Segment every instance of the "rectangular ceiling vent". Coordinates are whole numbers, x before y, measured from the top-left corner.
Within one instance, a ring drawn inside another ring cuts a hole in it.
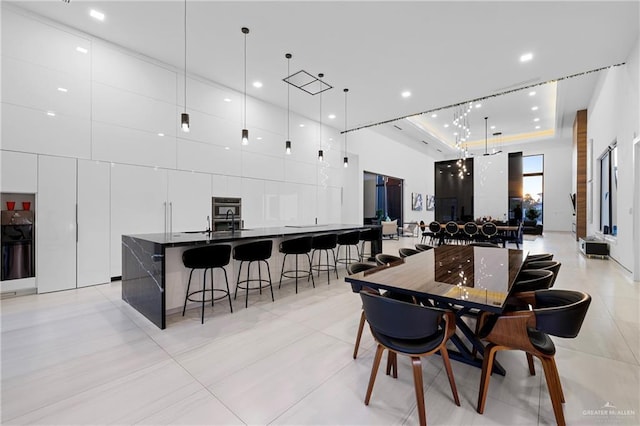
[[[429,145],[429,143],[423,140],[422,139],[422,143],[427,144],[425,145]]]
[[[393,127],[394,127],[399,130],[402,131],[403,129],[398,126],[394,124]]]

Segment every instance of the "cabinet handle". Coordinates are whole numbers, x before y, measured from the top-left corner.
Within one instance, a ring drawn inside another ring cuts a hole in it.
[[[172,224],[173,219],[173,215],[172,202],[169,202],[169,233],[172,234],[173,232],[173,222]]]
[[[166,235],[167,231],[167,202],[165,202],[163,203],[164,211],[164,227],[163,231]]]
[[[76,239],[76,243],[78,243],[79,239],[78,214],[78,205],[76,202],[75,209],[75,229]]]

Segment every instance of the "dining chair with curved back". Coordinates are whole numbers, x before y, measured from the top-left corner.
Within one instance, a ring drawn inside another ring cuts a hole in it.
[[[451,242],[456,241],[460,242],[459,236],[460,236],[459,232],[460,230],[457,223],[454,221],[450,221],[445,224],[445,229],[444,227],[445,232],[447,235],[447,239]]]
[[[498,231],[497,227],[494,223],[490,222],[485,222],[480,228],[481,234],[484,241],[493,242],[497,244],[497,235]]]
[[[511,293],[516,293],[529,291],[544,290],[550,288],[554,278],[553,272],[549,270],[537,269],[523,269],[518,274],[511,290]]]
[[[522,293],[518,295],[522,302],[531,308],[502,314],[488,314],[479,334],[481,338],[489,342],[485,349],[477,409],[478,413],[483,414],[494,359],[497,352],[501,350],[521,350],[527,353],[529,360],[533,356],[537,357],[542,363],[557,425],[564,426],[565,422],[562,404],[565,400],[560,378],[554,357],[556,349],[549,335],[565,338],[573,338],[578,335],[591,301],[590,295],[579,291],[561,290],[542,290],[540,291]],[[531,374],[535,374],[531,360],[528,366]]]
[[[364,271],[372,269],[376,267],[375,264],[358,262],[347,265],[347,271],[349,275],[352,275]],[[353,358],[356,359],[364,327],[366,321],[366,317],[363,309],[361,313],[355,344],[354,345]],[[355,288],[352,283],[352,290],[358,293],[361,291],[373,292],[379,295],[379,291],[366,287]]]
[[[384,265],[393,264],[397,262],[402,262],[402,258],[397,256],[392,255],[383,253],[380,253],[375,256],[375,260],[377,265]]]
[[[390,358],[395,363],[397,354],[410,356],[412,363],[418,415],[421,425],[426,425],[426,417],[424,397],[421,357],[431,355],[439,352],[442,358],[446,370],[455,404],[460,405],[459,399],[446,344],[449,339],[455,332],[455,314],[448,310],[411,304],[369,293],[361,292],[364,312],[377,346],[364,404],[369,405],[378,369],[384,350],[388,350]]]
[[[424,244],[420,244],[416,243],[415,246],[416,250],[421,251],[426,251],[431,250],[435,247],[428,245]]]
[[[433,221],[428,224],[429,231],[427,235],[430,239],[429,241],[431,245],[439,243],[441,238],[443,234],[443,230],[439,221]],[[421,243],[425,243],[422,240]]]
[[[553,278],[550,283],[549,288],[553,287],[557,278],[557,276],[562,265],[561,262],[551,260],[549,261],[538,261],[528,262],[525,267],[529,270],[545,270],[553,272]]]
[[[402,258],[404,258],[420,253],[420,251],[416,249],[410,248],[399,248],[399,256]]]
[[[468,242],[472,242],[476,239],[478,232],[479,234],[479,229],[478,225],[474,222],[466,222],[464,225],[463,230],[465,235]]]
[[[550,253],[532,253],[528,254],[524,261],[525,265],[529,262],[540,261],[548,261],[553,260],[554,254]]]
[[[494,243],[483,241],[475,241],[471,243],[468,245],[476,247],[495,248],[500,248],[499,245],[498,245]]]

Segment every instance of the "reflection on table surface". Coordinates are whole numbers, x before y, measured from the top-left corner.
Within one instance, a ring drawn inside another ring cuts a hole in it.
[[[467,246],[441,246],[434,249],[410,256],[395,264],[377,268],[346,277],[346,281],[358,285],[366,285],[376,288],[393,290],[464,306],[468,306],[490,311],[501,312],[505,301],[526,256],[526,251],[509,249]]]

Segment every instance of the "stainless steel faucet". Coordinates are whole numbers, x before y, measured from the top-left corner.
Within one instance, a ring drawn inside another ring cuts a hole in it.
[[[230,219],[229,218],[229,214],[231,214],[231,231],[232,233],[235,232],[235,214],[233,210],[232,209],[228,209],[226,213],[226,220]]]
[[[211,232],[211,223],[210,216],[207,216],[207,227],[206,232],[209,233]]]

